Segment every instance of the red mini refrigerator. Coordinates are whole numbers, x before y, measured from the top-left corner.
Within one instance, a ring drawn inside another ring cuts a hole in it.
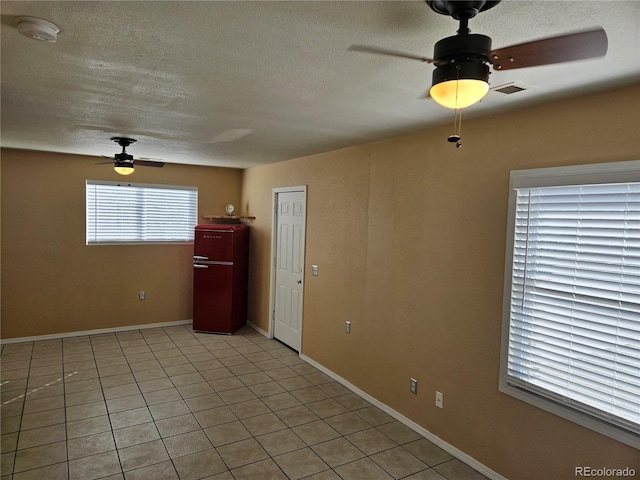
[[[249,227],[242,225],[222,225],[209,224],[195,226],[195,232],[193,266],[194,270],[193,295],[193,331],[226,334],[231,334],[246,324],[247,316],[248,253],[249,242]]]

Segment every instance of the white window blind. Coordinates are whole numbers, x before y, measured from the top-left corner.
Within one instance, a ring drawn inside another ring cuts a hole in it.
[[[197,222],[197,200],[198,192],[196,187],[136,184],[133,185],[87,180],[86,185],[86,244],[117,243],[189,242],[193,240],[195,226]]]
[[[559,185],[536,187],[514,187],[512,257],[510,266],[507,346],[503,345],[503,372],[501,380],[505,385],[534,395],[635,435],[640,435],[640,182]]]

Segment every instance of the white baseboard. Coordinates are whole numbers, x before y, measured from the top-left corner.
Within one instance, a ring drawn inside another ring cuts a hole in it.
[[[125,326],[101,329],[88,330],[62,333],[58,334],[51,334],[26,337],[21,337],[6,339],[0,339],[0,344],[9,344],[27,342],[40,341],[90,335],[95,335],[127,331],[175,326],[191,324],[193,320],[189,319],[190,320],[185,320],[146,324],[130,326]]]
[[[346,380],[327,368],[303,354],[299,354],[301,359],[315,367],[347,388],[357,395],[379,408],[436,445],[492,480],[509,480],[465,453],[435,435],[426,429],[403,415],[350,383]]]
[[[247,325],[255,330],[262,335],[268,338],[272,338],[268,332],[262,329],[253,323],[248,321],[247,324]]]

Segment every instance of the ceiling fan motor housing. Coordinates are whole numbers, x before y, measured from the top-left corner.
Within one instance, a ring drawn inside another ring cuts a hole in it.
[[[434,47],[434,57],[436,65],[439,63],[462,60],[488,62],[492,44],[491,38],[487,36],[479,34],[468,34],[464,35],[457,35],[444,38],[437,42]]]
[[[434,49],[434,63],[437,67],[433,72],[433,85],[443,82],[461,79],[477,79],[488,83],[490,71],[487,65],[490,61],[489,54],[491,50],[491,38],[487,36],[478,34],[468,34],[448,37],[436,42]]]
[[[126,162],[133,163],[133,156],[129,154],[125,153],[118,153],[114,155],[115,160],[119,162]]]

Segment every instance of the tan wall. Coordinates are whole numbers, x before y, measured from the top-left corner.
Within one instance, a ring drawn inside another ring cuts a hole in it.
[[[122,181],[109,165],[96,166],[97,157],[92,157],[3,149],[1,186],[2,228],[2,312],[1,335],[2,339],[190,319],[192,315],[192,245],[85,246],[85,179]],[[168,164],[163,169],[138,168],[130,178],[131,182],[197,186],[199,190],[199,214],[222,214],[226,203],[240,204],[241,170]],[[139,290],[145,290],[146,300],[138,300]]]
[[[271,188],[307,184],[308,190],[303,339],[303,353],[499,473],[512,480],[573,479],[575,466],[640,468],[638,451],[498,392],[501,323],[509,170],[636,159],[640,158],[640,86],[635,86],[479,119],[464,121],[462,150],[446,142],[450,125],[365,145],[246,170],[243,179],[243,208],[257,217],[252,230],[252,264],[250,292],[250,321],[268,331]],[[410,376],[420,381],[417,397],[407,392]],[[434,390],[444,392],[444,410],[434,407]],[[310,276],[310,264],[319,264],[320,276]],[[352,321],[352,335],[345,335],[344,321]]]

